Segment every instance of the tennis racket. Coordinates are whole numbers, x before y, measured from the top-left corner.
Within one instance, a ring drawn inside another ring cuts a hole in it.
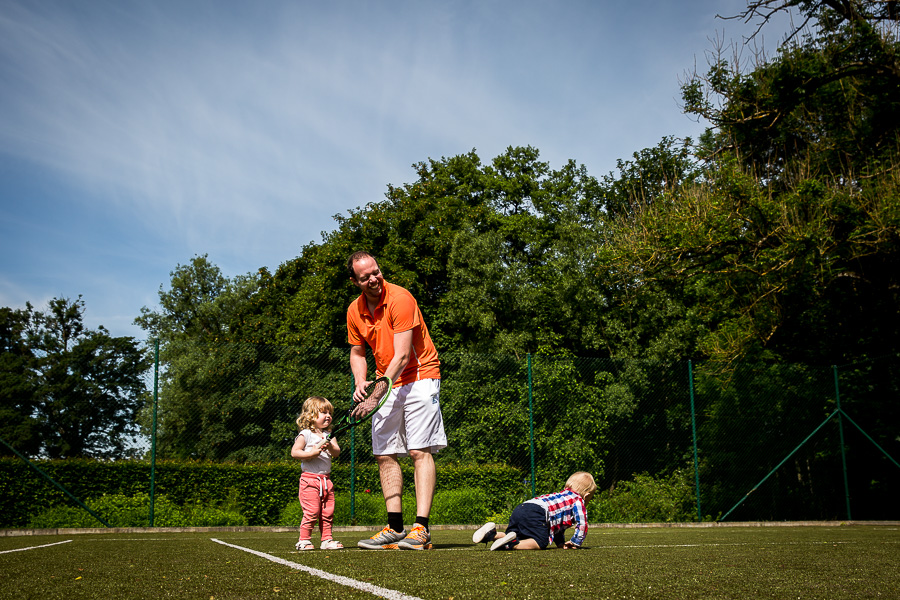
[[[326,437],[324,443],[339,434],[369,419],[384,403],[390,394],[392,387],[392,380],[387,377],[379,377],[368,385],[365,389],[365,397],[361,402],[355,403],[347,410],[346,414],[332,424],[332,428]]]

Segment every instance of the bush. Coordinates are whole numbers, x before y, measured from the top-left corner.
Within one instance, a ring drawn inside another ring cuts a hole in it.
[[[177,506],[220,506],[244,516],[250,526],[277,524],[286,506],[297,497],[297,484],[301,471],[300,461],[257,464],[204,463],[193,461],[157,461],[155,477],[157,497],[164,496]],[[75,496],[90,506],[88,499],[99,499],[102,494],[130,497],[148,493],[150,488],[150,463],[138,461],[95,461],[84,459],[36,461],[35,465]],[[70,506],[69,498],[19,459],[0,457],[0,527],[26,527],[45,506]],[[493,464],[471,464],[447,460],[438,463],[438,492],[468,488],[509,490],[514,488],[522,478],[521,472],[509,466]],[[385,521],[384,503],[380,493],[378,467],[374,464],[355,465],[356,509],[358,523],[373,524]],[[349,465],[336,464],[332,473],[336,493],[348,494],[352,481]],[[413,471],[409,461],[400,461],[407,489],[413,489]],[[338,503],[339,518],[349,523],[349,499]],[[496,512],[503,507],[504,497],[491,495],[491,511]],[[404,499],[404,507],[415,517],[415,499]],[[204,519],[208,517],[195,514],[192,519]],[[88,520],[97,523],[88,513]]]
[[[442,491],[435,494],[430,518],[430,522],[436,524],[478,524],[486,522],[492,514],[490,498],[487,492],[476,488],[462,488],[464,489]]]
[[[335,505],[334,525],[343,526],[356,524],[363,525],[385,525],[387,517],[383,498],[380,494],[364,493],[357,493],[355,505],[355,524],[351,518],[351,500],[349,492],[340,492],[335,494]],[[282,511],[278,522],[279,526],[292,527],[299,527],[302,520],[302,510],[300,502],[296,500],[286,505]]]
[[[247,524],[247,519],[235,512],[212,506],[191,506],[183,508],[177,506],[164,496],[157,496],[154,505],[154,527],[225,526],[238,526]],[[101,517],[112,527],[149,527],[150,496],[142,493],[131,497],[118,494],[106,495],[96,499],[89,500],[84,504]],[[95,528],[104,526],[95,517],[80,507],[68,506],[57,506],[46,510],[32,518],[27,525],[31,528]]]
[[[602,492],[588,507],[589,520],[597,522],[630,523],[665,522],[687,522],[695,520],[695,497],[691,483],[691,471],[680,469],[668,475],[656,479],[646,474],[637,474],[633,481],[622,482],[619,486],[611,491]]]

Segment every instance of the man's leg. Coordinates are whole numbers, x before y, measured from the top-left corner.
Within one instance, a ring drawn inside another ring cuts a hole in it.
[[[379,468],[380,479],[387,510],[389,512],[402,512],[402,473],[399,462],[396,455],[382,455],[375,458]],[[418,479],[416,483],[418,487]]]
[[[422,450],[409,450],[414,466],[415,489],[417,506],[417,514],[416,521],[406,538],[397,543],[400,550],[423,550],[431,547],[431,538],[428,526],[428,522],[435,489],[436,475],[434,460],[430,452]]]
[[[358,541],[358,547],[369,549],[397,549],[399,541],[403,540],[406,535],[402,514],[402,473],[396,455],[376,455],[376,460],[378,465],[382,489],[388,514],[388,526],[368,539]]]
[[[413,462],[417,511],[417,516],[426,518],[430,516],[430,512],[432,505],[436,482],[436,471],[433,456],[430,452],[419,450],[410,450],[410,456]]]

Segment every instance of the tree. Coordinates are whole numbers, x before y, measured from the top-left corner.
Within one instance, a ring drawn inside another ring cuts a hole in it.
[[[682,88],[686,111],[708,119],[717,129],[704,135],[705,157],[712,158],[728,151],[761,178],[796,182],[800,172],[834,179],[868,177],[884,168],[880,161],[895,160],[900,129],[900,51],[896,3],[871,0],[753,0],[738,18],[759,21],[761,29],[777,12],[799,11],[802,23],[790,33],[773,61],[758,55],[751,71],[742,73],[739,55],[729,59],[720,45],[712,54],[710,69],[704,77],[694,73]]]
[[[131,438],[139,432],[135,418],[148,398],[143,377],[149,365],[147,359],[134,339],[129,337],[112,337],[102,325],[95,331],[87,329],[83,324],[84,303],[80,296],[76,301],[57,297],[50,301],[46,312],[35,312],[29,303],[25,310],[2,309],[2,367],[3,387],[4,439],[8,434],[25,455],[55,458],[86,457],[122,457],[134,452]]]
[[[241,315],[246,313],[267,273],[251,274],[228,278],[204,255],[194,257],[189,264],[177,266],[171,273],[170,289],[159,289],[160,309],[155,311],[144,307],[135,322],[160,342],[160,362],[162,367],[157,437],[159,454],[164,457],[183,458],[245,460],[249,458],[270,459],[282,455],[285,449],[270,448],[273,424],[289,420],[290,411],[285,406],[287,398],[269,396],[258,381],[267,364],[280,359],[276,345],[264,346],[256,341],[244,343],[239,332],[244,331]],[[150,423],[145,415],[145,428]]]
[[[618,176],[612,173],[602,178],[604,211],[610,218],[634,213],[642,207],[650,205],[681,187],[692,184],[702,178],[702,172],[693,155],[694,149],[692,140],[688,138],[679,143],[672,137],[668,136],[663,138],[656,147],[644,149],[633,153],[631,160],[617,160]]]
[[[789,35],[773,61],[759,55],[751,71],[742,73],[737,59],[726,61],[718,47],[706,77],[694,76],[683,88],[686,110],[709,119],[715,127],[703,135],[697,152],[705,161],[702,177],[688,181],[686,186],[670,188],[633,214],[622,213],[610,230],[609,261],[632,306],[654,305],[647,298],[655,298],[695,316],[701,324],[693,355],[731,360],[748,357],[815,362],[891,352],[897,348],[898,264],[897,168],[900,105],[896,29],[884,27],[884,3],[775,0],[752,1],[740,18],[768,20],[774,13],[796,8],[807,20]],[[640,329],[649,325],[647,317],[634,320]]]
[[[39,384],[37,374],[36,356],[27,339],[27,333],[31,326],[34,315],[33,307],[28,303],[25,310],[0,307],[0,436],[15,448],[24,454],[33,456],[38,453],[41,446],[41,439],[38,433],[39,423],[37,412],[39,393]],[[0,455],[12,455],[3,444],[0,448]]]

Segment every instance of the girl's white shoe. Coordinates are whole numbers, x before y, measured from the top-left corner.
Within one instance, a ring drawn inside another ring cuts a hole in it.
[[[321,542],[320,549],[325,550],[329,550],[342,549],[343,545],[337,540],[331,539],[329,540],[325,540]]]
[[[314,549],[314,545],[312,544],[310,540],[299,540],[294,547],[298,550],[310,550]]]

